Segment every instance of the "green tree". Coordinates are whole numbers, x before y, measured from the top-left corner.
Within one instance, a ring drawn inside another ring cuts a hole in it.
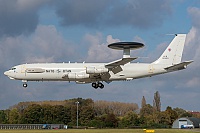
[[[153,108],[157,111],[160,112],[161,110],[161,104],[160,99],[160,95],[158,91],[157,90],[155,94],[154,92]]]
[[[160,111],[160,123],[164,125],[169,125],[169,121],[168,118],[169,120],[168,116],[169,117],[166,111],[162,111],[161,113]]]
[[[105,123],[99,118],[101,117],[97,117],[95,118],[90,121],[89,122],[87,126],[92,127],[101,128],[105,127]]]
[[[94,108],[91,106],[81,106],[80,113],[79,112],[80,116],[79,114],[80,118],[80,121],[81,125],[86,126],[93,118],[94,120]]]
[[[128,127],[139,126],[140,124],[139,116],[135,113],[132,111],[128,112],[127,111],[127,115],[126,113],[125,115],[122,119],[120,123],[120,126],[123,127]]]
[[[150,127],[155,124],[158,120],[157,121],[158,117],[157,115],[158,115],[154,110],[154,109],[150,104],[146,104],[142,109],[141,107],[140,114],[140,119],[142,120],[141,125],[141,126],[145,126]]]
[[[146,104],[146,100],[144,96],[142,97],[141,108],[143,108]]]
[[[43,118],[42,115],[42,109],[41,105],[35,104],[31,104],[33,105],[29,105],[24,111],[24,112],[22,116],[22,122],[28,124],[37,124],[42,123],[41,120]]]
[[[70,126],[75,126],[76,125],[77,115],[77,107],[74,102],[74,105],[71,105],[70,112],[71,119],[69,123],[67,124]],[[78,109],[78,112],[80,112],[80,106]],[[79,119],[79,115],[78,113],[78,117]]]
[[[11,124],[18,124],[20,117],[18,110],[16,108],[12,109],[9,113],[9,118],[8,122]]]
[[[146,104],[143,108],[141,108],[140,112],[140,116],[145,117],[149,115],[152,115],[153,113],[153,108],[150,104]]]
[[[193,117],[193,116],[190,112],[186,112],[182,114],[181,113],[180,117]]]
[[[51,110],[52,118],[53,123],[58,124],[63,124],[63,122],[65,111],[64,106],[60,105],[56,105],[54,106],[53,106]]]
[[[71,106],[66,106],[65,105],[64,110],[63,123],[67,125],[68,125],[69,122],[71,122],[71,111],[70,113],[71,109]]]
[[[178,116],[179,117],[180,117],[185,113],[187,112],[183,109],[181,108],[176,107],[178,108],[174,108],[173,110],[176,111],[176,112]]]
[[[104,120],[106,128],[107,127],[116,128],[118,125],[118,120],[114,114],[112,112],[111,114],[107,114],[105,120]]]
[[[172,110],[172,109],[169,105],[164,112],[165,118],[165,123],[170,126],[172,125],[174,121],[178,118],[178,116],[176,112],[177,111]]]
[[[7,122],[7,116],[4,110],[0,110],[0,124],[6,124]]]
[[[46,104],[42,106],[41,113],[41,120],[40,118],[41,123],[45,123],[52,124],[53,120],[52,118],[52,114],[51,109],[52,111],[52,107],[53,106],[49,105]]]

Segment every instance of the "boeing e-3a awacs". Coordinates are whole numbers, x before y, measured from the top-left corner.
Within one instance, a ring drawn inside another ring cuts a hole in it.
[[[23,87],[27,87],[27,81],[74,81],[77,83],[92,83],[92,87],[97,88],[104,88],[103,82],[107,82],[123,80],[131,80],[140,78],[149,77],[160,74],[181,70],[186,68],[188,64],[192,63],[194,61],[189,61],[181,62],[182,55],[186,37],[186,34],[175,34],[174,38],[161,56],[155,61],[149,64],[145,63],[129,63],[134,60],[138,57],[130,57],[130,50],[139,48],[145,46],[141,43],[133,42],[121,42],[113,43],[107,46],[114,49],[123,50],[123,58],[109,63],[53,63],[23,64],[12,67],[12,68],[4,73],[7,76],[11,79],[18,80],[22,80],[23,84]]]

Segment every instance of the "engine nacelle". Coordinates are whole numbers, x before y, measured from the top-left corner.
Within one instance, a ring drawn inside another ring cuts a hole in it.
[[[89,78],[89,74],[83,73],[71,73],[67,74],[67,77],[70,79],[82,79]]]
[[[86,69],[86,73],[89,74],[96,74],[107,73],[109,71],[108,68],[102,67],[97,68],[93,67],[87,67]]]

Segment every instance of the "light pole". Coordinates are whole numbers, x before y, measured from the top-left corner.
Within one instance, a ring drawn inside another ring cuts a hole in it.
[[[77,105],[77,130],[78,128],[78,106],[79,102],[78,101],[74,103],[78,104]]]

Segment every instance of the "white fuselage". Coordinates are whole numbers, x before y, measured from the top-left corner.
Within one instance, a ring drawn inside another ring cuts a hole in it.
[[[87,67],[92,66],[96,67],[97,66],[104,66],[104,63],[49,63],[47,64],[24,64],[12,67],[16,69],[7,71],[4,73],[9,76],[12,79],[20,80],[35,81],[76,81],[80,83],[89,83],[99,81],[104,81],[125,80],[130,80],[145,77],[147,77],[159,74],[166,73],[167,71],[165,70],[163,65],[155,64],[132,63],[121,66],[122,71],[115,74],[111,71],[109,71],[110,76],[105,76],[105,78],[92,78],[87,76],[86,69]],[[66,77],[65,79],[65,75],[67,75],[71,73],[78,75],[77,76],[73,78],[69,77],[70,78]],[[32,72],[31,70],[37,70]],[[36,71],[38,70],[43,70],[41,71]],[[27,71],[27,69],[29,70],[31,71]]]

